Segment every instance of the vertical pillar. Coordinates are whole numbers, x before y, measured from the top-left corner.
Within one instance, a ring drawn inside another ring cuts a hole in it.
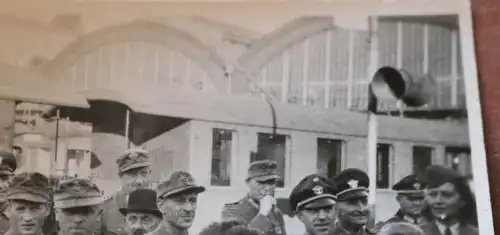
[[[125,137],[126,145],[125,143],[126,148],[125,150],[129,149],[130,147],[129,133],[130,123],[130,112],[128,108],[126,109],[125,122]]]
[[[376,111],[378,104],[376,97],[372,93],[370,87],[369,91],[370,102],[369,100],[368,124],[367,149],[368,175],[370,180],[368,203],[375,205],[376,186],[377,178],[376,180],[377,170],[377,125],[378,125],[377,120]],[[377,69],[378,65],[378,56],[377,23],[377,17],[369,17],[370,50],[370,60],[369,69],[370,79],[375,73]]]

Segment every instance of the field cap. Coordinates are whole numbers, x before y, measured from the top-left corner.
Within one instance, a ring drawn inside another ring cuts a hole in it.
[[[55,208],[65,209],[70,208],[91,206],[100,205],[103,201],[103,197],[101,192],[97,185],[88,179],[80,178],[73,179],[65,180],[59,182],[54,192],[54,196]]]
[[[277,165],[276,161],[266,160],[258,160],[260,161],[255,161],[251,163],[248,169],[247,178],[247,180],[252,179],[254,179],[258,181],[266,181],[272,179],[279,179],[280,177],[277,172]]]
[[[41,173],[35,172],[24,172],[14,176],[12,182],[10,186],[7,190],[5,197],[8,200],[23,200],[32,202],[43,203],[50,201],[50,194],[52,190],[50,186],[49,179]]]
[[[180,195],[181,194],[193,192],[196,193],[200,193],[205,191],[205,187],[197,185],[193,177],[189,173],[182,171],[177,171],[172,173],[168,179],[162,182],[158,185],[156,190],[157,198],[166,198]]]
[[[121,155],[120,155],[116,161],[118,168],[119,173],[121,173],[134,169],[143,167],[150,166],[149,156],[147,151],[143,149],[130,149],[126,151]]]

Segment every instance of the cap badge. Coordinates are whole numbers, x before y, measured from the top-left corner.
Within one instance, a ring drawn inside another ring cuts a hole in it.
[[[319,180],[316,176],[314,179],[313,177],[313,182],[318,182]]]
[[[420,190],[421,188],[421,184],[417,182],[418,183],[414,183],[413,186],[416,190]]]
[[[136,159],[138,156],[138,154],[134,152],[133,152],[129,154],[129,158],[132,159]]]
[[[358,187],[358,180],[351,180],[346,183],[353,189]]]
[[[318,185],[316,186],[312,189],[313,191],[316,195],[320,195],[323,194],[323,187]]]

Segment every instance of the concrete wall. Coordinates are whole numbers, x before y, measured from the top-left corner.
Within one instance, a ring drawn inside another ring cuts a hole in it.
[[[187,172],[189,169],[191,148],[192,144],[191,133],[191,122],[187,122],[150,140],[143,144],[143,147],[149,151],[151,161],[154,163],[152,167],[152,180],[156,182],[169,176],[174,171],[182,170]]]
[[[220,219],[220,212],[224,204],[237,200],[244,196],[246,192],[246,187],[244,180],[249,162],[250,151],[255,151],[257,146],[257,132],[271,133],[271,129],[198,121],[191,121],[192,133],[191,160],[197,164],[191,164],[189,169],[198,182],[207,187],[207,191],[200,195],[196,219],[191,231],[196,233],[211,222]],[[367,170],[366,157],[366,142],[365,138],[332,135],[303,132],[281,130],[277,133],[290,135],[291,142],[287,151],[285,182],[285,187],[277,190],[277,197],[288,198],[292,189],[304,176],[316,172],[317,146],[316,138],[344,139],[345,143],[342,169],[353,167]],[[231,161],[231,187],[210,186],[211,170],[212,128],[221,128],[235,131],[235,138],[236,144]],[[413,145],[434,147],[433,163],[444,164],[444,146],[395,140],[386,140],[380,143],[390,143],[393,147],[390,169],[390,186],[412,172],[412,149]],[[377,189],[376,220],[385,220],[394,214],[398,207],[394,193],[389,189]],[[288,226],[295,231],[302,229],[300,223],[293,218]]]

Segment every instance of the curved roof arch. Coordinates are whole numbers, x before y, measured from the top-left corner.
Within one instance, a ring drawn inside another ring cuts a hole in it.
[[[164,24],[143,20],[133,21],[99,29],[83,36],[77,39],[65,47],[55,58],[50,61],[42,68],[44,72],[53,75],[57,75],[87,54],[101,47],[121,42],[143,42],[152,43],[165,46],[177,50],[198,64],[209,76],[219,91],[224,92],[226,87],[225,61],[210,47],[194,37],[180,30]]]
[[[311,17],[302,17],[294,20],[288,23],[274,31],[260,38],[242,55],[237,59],[238,66],[246,71],[249,75],[254,75],[274,56],[309,37],[328,30],[335,28],[333,17],[313,16]],[[233,76],[240,82],[234,83],[233,90],[236,91],[242,91],[248,86],[250,81],[243,72],[236,70]]]

